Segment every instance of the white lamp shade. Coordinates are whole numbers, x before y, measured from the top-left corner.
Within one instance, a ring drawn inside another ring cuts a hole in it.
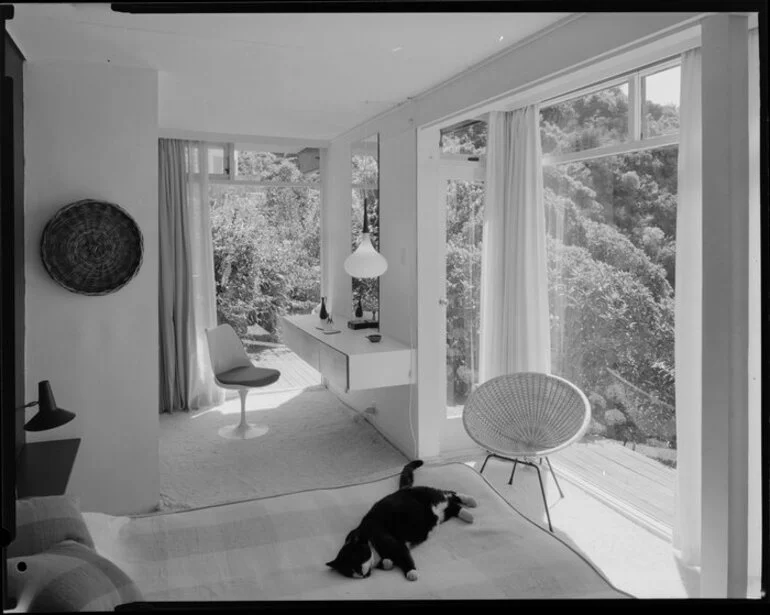
[[[344,268],[347,273],[353,277],[358,278],[373,278],[382,275],[387,269],[388,265],[386,259],[376,251],[371,241],[369,233],[363,233],[361,241],[358,247],[351,255],[347,257],[344,263]]]

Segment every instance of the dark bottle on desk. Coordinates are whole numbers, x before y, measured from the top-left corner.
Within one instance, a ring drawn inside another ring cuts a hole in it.
[[[355,313],[356,318],[362,318],[363,316],[363,309],[362,305],[361,298],[359,298]]]
[[[325,301],[325,297],[321,297],[321,307],[319,315],[319,318],[324,321],[328,320],[329,315],[327,310]]]

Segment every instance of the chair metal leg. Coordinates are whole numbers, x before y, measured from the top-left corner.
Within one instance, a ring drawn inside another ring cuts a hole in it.
[[[482,466],[480,473],[482,472],[489,458],[494,457],[504,460],[513,461],[514,464],[508,484],[511,485],[516,468],[519,463],[530,466],[536,469],[542,495],[549,528],[550,531],[553,532],[544,484],[543,482],[539,464],[530,461],[526,458],[522,459],[503,457],[497,454],[491,453],[486,458]],[[550,467],[550,461],[546,459]]]
[[[563,498],[565,497],[562,490],[561,489],[559,484],[555,473],[551,465],[551,464],[550,460],[546,457],[546,461],[549,467],[549,469],[559,492],[560,496]]]
[[[514,460],[513,462],[513,466],[511,474],[508,483],[510,485],[512,485],[513,478],[515,473],[518,462],[518,460]]]
[[[547,517],[550,532],[553,532],[547,500],[544,486],[539,466],[533,464],[533,466],[537,471],[542,495],[544,503],[545,510]]]
[[[493,456],[492,454],[489,454],[485,459],[482,465],[480,472],[480,474],[483,473],[484,469],[489,458]]]

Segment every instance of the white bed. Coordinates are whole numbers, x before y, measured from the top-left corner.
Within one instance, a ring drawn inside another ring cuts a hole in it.
[[[471,525],[454,518],[446,522],[425,542],[412,551],[420,576],[416,582],[407,581],[400,570],[375,570],[369,578],[361,580],[345,578],[324,565],[336,554],[345,538],[375,501],[396,489],[398,476],[363,484],[303,492],[177,512],[130,517],[83,512],[98,551],[122,568],[136,583],[147,601],[199,601],[497,599],[631,598],[613,586],[590,561],[552,533],[518,513],[477,471],[461,463],[421,467],[415,474],[415,483],[450,489],[476,497],[479,506],[472,511],[476,521]]]

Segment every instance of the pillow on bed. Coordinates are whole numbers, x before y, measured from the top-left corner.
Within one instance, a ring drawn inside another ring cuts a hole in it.
[[[70,612],[75,611],[112,611],[117,605],[143,600],[142,595],[135,583],[115,564],[92,549],[74,541],[66,540],[41,553],[8,560],[8,577],[9,595],[15,599],[16,606],[22,611]]]
[[[16,500],[16,536],[7,549],[7,558],[31,555],[39,553],[65,540],[74,540],[94,549],[94,542],[81,513],[78,498],[71,496],[53,496],[33,497]]]

